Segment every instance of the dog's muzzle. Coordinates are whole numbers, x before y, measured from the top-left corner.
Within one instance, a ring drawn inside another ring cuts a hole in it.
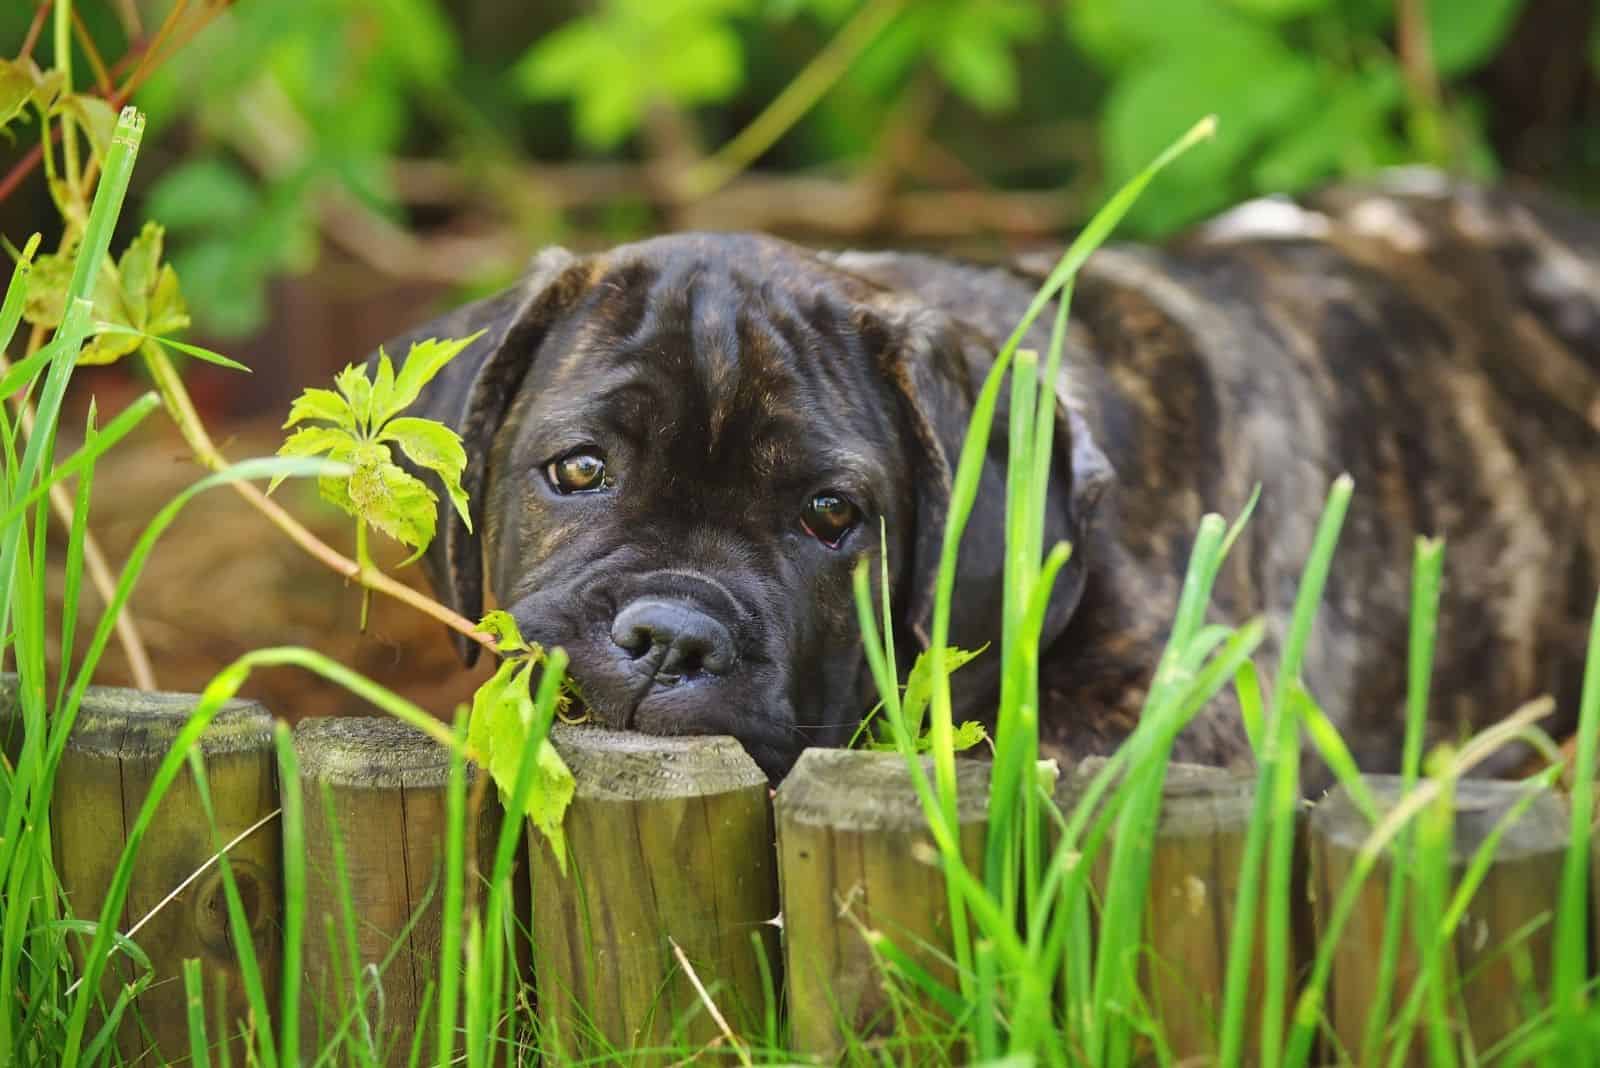
[[[737,658],[734,640],[727,627],[703,610],[686,601],[653,597],[641,597],[624,606],[616,615],[611,628],[611,638],[620,656],[633,664],[635,670],[648,671],[657,684],[668,685],[699,676],[725,676],[732,668]]]

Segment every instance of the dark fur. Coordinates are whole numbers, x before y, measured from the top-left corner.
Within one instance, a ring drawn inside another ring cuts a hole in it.
[[[1220,578],[1213,617],[1233,623],[1262,610],[1278,639],[1330,480],[1348,470],[1358,487],[1303,675],[1365,767],[1391,768],[1397,759],[1413,535],[1443,534],[1449,546],[1433,718],[1438,738],[1486,724],[1542,692],[1558,698],[1557,729],[1575,713],[1586,625],[1600,570],[1600,225],[1544,201],[1408,179],[1391,188],[1334,191],[1289,218],[1288,234],[1237,234],[1239,214],[1163,250],[1117,247],[1092,256],[1077,285],[1059,407],[1047,542],[1074,542],[1045,625],[1040,724],[1050,751],[1075,757],[1109,750],[1132,729],[1170,621],[1193,536],[1204,512],[1236,513],[1259,482],[1261,505]],[[860,651],[849,573],[885,527],[903,663],[925,635],[952,471],[978,384],[1048,268],[1046,259],[990,269],[905,254],[821,254],[761,236],[693,234],[658,238],[588,258],[547,250],[516,289],[455,312],[387,345],[398,359],[410,339],[487,331],[424,396],[425,412],[463,431],[481,543],[444,510],[427,567],[440,594],[468,616],[482,610],[484,581],[532,639],[567,649],[584,696],[602,720],[647,731],[732,733],[776,777],[806,744],[840,744],[875,698]],[[951,641],[990,652],[957,674],[957,716],[983,718],[995,702],[1008,389],[1003,395],[963,550]],[[732,630],[740,659],[729,674],[660,685],[613,646],[608,629],[621,606],[644,594],[688,600]],[[558,498],[540,473],[546,461],[584,442],[601,446],[619,477],[615,490],[594,497]],[[838,551],[812,540],[797,519],[805,499],[823,487],[849,491],[869,516]],[[1235,710],[1223,697],[1179,739],[1180,758],[1226,764],[1246,753]],[[1052,315],[1047,310],[1025,342],[1044,352]]]

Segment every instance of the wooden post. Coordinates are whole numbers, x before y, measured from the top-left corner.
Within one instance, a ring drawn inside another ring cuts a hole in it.
[[[775,965],[777,902],[768,780],[734,739],[723,737],[659,737],[557,724],[551,739],[575,775],[577,792],[565,818],[568,868],[564,876],[545,837],[530,826],[534,954],[544,1052],[572,1057],[597,1047],[636,1052],[626,1063],[667,1063],[681,1058],[685,1043],[700,1048],[721,1034],[671,947],[676,943],[736,1035],[747,1041],[767,1002],[762,964]]]
[[[952,948],[946,883],[904,758],[896,753],[812,748],[805,751],[777,794],[777,829],[784,922],[791,1041],[796,1051],[832,1059],[844,1050],[848,1034],[867,1034],[891,1029],[879,968],[862,932],[877,931],[954,990],[957,978],[948,963]],[[981,867],[987,818],[988,762],[958,761],[958,811],[963,858],[973,871]]]
[[[1454,945],[1455,975],[1463,984],[1459,1002],[1452,991],[1450,1002],[1464,1013],[1455,1026],[1466,1031],[1480,1054],[1529,1018],[1529,997],[1538,1007],[1547,1004],[1556,908],[1568,828],[1565,803],[1548,791],[1538,798],[1501,840],[1493,865],[1468,908]],[[1386,856],[1366,882],[1335,953],[1327,998],[1328,1019],[1339,1042],[1355,1057],[1360,1051],[1382,939],[1391,866]],[[1373,828],[1341,786],[1316,806],[1310,819],[1313,899],[1319,936],[1360,848]],[[1529,787],[1515,782],[1462,780],[1456,786],[1452,888],[1479,844]],[[1407,909],[1395,990],[1388,1007],[1390,1012],[1404,1001],[1418,970],[1412,913]],[[1365,781],[1385,813],[1401,799],[1402,783],[1396,776],[1367,776]],[[1425,1063],[1426,1050],[1418,1035],[1411,1046],[1412,1063]]]
[[[438,980],[447,814],[448,752],[421,732],[389,717],[333,717],[302,720],[294,735],[304,793],[307,888],[305,959],[307,984],[304,1014],[306,1034],[326,1041],[353,1007],[354,976],[362,969],[378,970],[382,1004],[367,985],[363,1014],[389,1064],[405,1064],[419,1029],[425,1061],[434,1054],[434,1010],[419,1020],[426,988]],[[487,874],[502,814],[491,789],[475,823],[467,828],[469,851],[475,838],[479,870]],[[358,961],[348,960],[345,924],[353,925]],[[343,856],[344,886],[337,879],[335,835]],[[336,941],[331,946],[326,932],[330,916]],[[475,776],[475,765],[467,764],[469,784]]]
[[[1159,820],[1151,848],[1151,867],[1144,921],[1147,952],[1140,969],[1142,990],[1175,1060],[1208,1062],[1215,1060],[1218,1012],[1225,983],[1242,855],[1256,793],[1255,777],[1223,768],[1171,763],[1167,769]],[[1093,757],[1079,764],[1064,778],[1055,795],[1062,811],[1069,814],[1078,797],[1106,761]],[[1303,865],[1296,865],[1293,966],[1305,960],[1304,938],[1308,921],[1303,904]],[[1110,858],[1109,839],[1097,856],[1092,876],[1098,900],[1106,893]],[[1251,1004],[1261,1001],[1264,963],[1262,940],[1257,937],[1251,979]],[[1258,1042],[1253,1026],[1246,1045],[1248,1058],[1255,1060]],[[1293,1012],[1294,989],[1286,997],[1286,1010]]]
[[[163,797],[142,843],[118,927],[121,932],[146,919],[134,940],[150,957],[156,979],[136,1001],[137,1019],[124,1019],[117,1042],[127,1060],[136,1060],[153,1043],[164,1060],[187,1059],[189,1045],[180,962],[199,957],[206,976],[208,1024],[224,1011],[232,1035],[249,1012],[229,928],[221,870],[211,862],[217,847],[260,823],[259,828],[232,848],[228,856],[250,923],[255,953],[268,991],[278,987],[281,832],[272,814],[278,803],[271,715],[257,703],[237,701],[224,705],[200,742],[217,821],[216,838],[205,818],[196,781],[186,767]],[[95,920],[102,908],[130,826],[144,802],[155,773],[198,701],[196,696],[93,687],[86,694],[58,771],[52,802],[52,830],[56,869],[74,917]],[[108,1003],[126,974],[118,956],[106,975]],[[205,870],[170,902],[167,895],[204,866]],[[253,1026],[270,1027],[272,1021],[256,1020]]]

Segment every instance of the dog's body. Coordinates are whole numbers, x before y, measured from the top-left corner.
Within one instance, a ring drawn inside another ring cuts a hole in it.
[[[1600,225],[1552,205],[1409,176],[1386,188],[1332,191],[1309,209],[1272,201],[1248,206],[1162,251],[1118,246],[1093,255],[1075,286],[1045,537],[1075,544],[1046,617],[1040,731],[1051,751],[1074,757],[1110,750],[1132,729],[1172,618],[1192,539],[1204,512],[1237,513],[1258,483],[1261,503],[1218,581],[1213,618],[1234,623],[1261,611],[1280,638],[1330,481],[1349,471],[1357,487],[1303,677],[1366,768],[1390,768],[1398,760],[1413,536],[1445,536],[1447,565],[1432,716],[1438,738],[1489,722],[1542,692],[1557,696],[1558,727],[1575,713],[1588,620],[1600,578]],[[1051,265],[1044,259],[993,269],[895,253],[817,254],[762,237],[687,234],[624,247],[588,260],[546,252],[520,288],[421,328],[411,338],[488,331],[423,400],[428,412],[462,429],[472,461],[465,481],[483,520],[490,586],[532,639],[567,647],[583,695],[603,719],[644,730],[733,732],[772,775],[782,774],[802,744],[839,744],[875,698],[862,662],[850,589],[850,567],[885,531],[903,653],[924,630],[951,474],[978,384]],[[1006,415],[1004,391],[957,582],[952,643],[969,648],[998,640]],[[468,614],[482,604],[480,546],[447,517],[429,565],[437,587]],[[1247,752],[1236,710],[1222,699],[1179,739],[1179,758],[1226,764]],[[955,675],[959,715],[985,718],[995,699],[995,649]],[[1053,315],[1046,310],[1023,343],[1044,352]]]

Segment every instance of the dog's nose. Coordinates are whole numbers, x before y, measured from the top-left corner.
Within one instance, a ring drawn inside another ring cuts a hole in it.
[[[685,602],[642,597],[625,606],[615,617],[611,631],[612,641],[635,659],[651,656],[660,658],[655,670],[658,677],[681,677],[702,673],[723,675],[732,667],[735,657],[733,640],[727,628],[715,618]]]

